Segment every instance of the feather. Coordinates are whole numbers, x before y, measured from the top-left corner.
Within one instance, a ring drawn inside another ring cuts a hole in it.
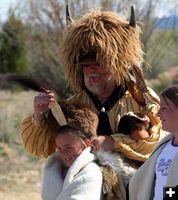
[[[50,103],[49,107],[51,108],[52,113],[56,120],[59,124],[61,126],[67,125],[67,122],[63,112],[60,105],[59,104],[56,100],[55,101]]]

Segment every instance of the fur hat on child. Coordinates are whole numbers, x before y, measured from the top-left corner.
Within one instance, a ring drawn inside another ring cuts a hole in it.
[[[96,132],[98,124],[98,118],[97,114],[87,107],[83,105],[69,104],[66,103],[58,104],[58,102],[56,101],[50,104],[51,110],[52,111],[48,114],[48,118],[47,118],[49,126],[56,132],[56,131],[60,129],[61,126],[63,126],[67,125],[78,130],[79,130],[88,135],[92,138],[96,137]]]

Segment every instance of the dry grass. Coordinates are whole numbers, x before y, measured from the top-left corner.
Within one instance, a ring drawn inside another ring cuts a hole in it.
[[[20,129],[20,124],[22,119],[26,116],[32,113],[33,105],[33,98],[36,93],[32,92],[27,92],[13,93],[6,91],[0,91],[0,108],[1,112],[0,119],[0,199],[7,200],[27,200],[31,199],[36,200],[40,200],[41,180],[42,169],[44,164],[44,160],[37,159],[30,155],[23,149],[19,135]]]
[[[36,93],[31,91],[30,92],[26,92],[12,93],[9,91],[0,91],[0,108],[1,112],[0,119],[0,140],[4,142],[9,143],[19,142],[20,123],[23,118],[33,112],[33,99]]]
[[[42,161],[30,161],[26,159],[21,156],[16,156],[16,158],[3,161],[0,162],[1,167],[0,172],[0,199],[6,200],[30,200],[28,199],[40,200],[41,180],[41,170],[43,165]]]

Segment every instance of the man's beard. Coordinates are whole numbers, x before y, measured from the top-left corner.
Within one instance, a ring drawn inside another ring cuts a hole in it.
[[[91,84],[85,84],[86,88],[91,92],[94,94],[98,95],[102,93],[104,92],[102,91],[105,91],[107,87],[107,83],[105,82],[103,83],[96,84],[94,85],[95,84],[89,85]]]

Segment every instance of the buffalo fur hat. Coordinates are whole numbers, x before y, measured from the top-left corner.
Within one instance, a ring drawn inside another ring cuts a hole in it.
[[[97,136],[96,130],[97,130],[98,123],[98,119],[97,114],[87,107],[83,105],[63,103],[58,104],[57,100],[56,102],[50,104],[51,110],[48,115],[47,117],[48,123],[52,130],[56,133],[60,130],[60,128],[64,126],[68,126],[80,131],[83,132],[86,137],[87,138],[91,139]]]
[[[139,36],[141,31],[138,25],[136,25],[135,20],[133,6],[131,10],[131,15],[130,22],[123,19],[115,13],[108,11],[102,12],[98,10],[92,10],[87,13],[77,20],[73,21],[70,16],[67,17],[68,21],[68,27],[65,33],[61,46],[61,50],[60,54],[61,60],[65,68],[66,75],[70,86],[72,87],[74,91],[81,91],[84,85],[82,69],[82,63],[84,59],[91,60],[92,63],[94,58],[98,64],[104,67],[111,72],[117,83],[119,85],[130,79],[132,68],[132,66],[137,66],[139,69],[143,60],[143,54],[141,42]]]

